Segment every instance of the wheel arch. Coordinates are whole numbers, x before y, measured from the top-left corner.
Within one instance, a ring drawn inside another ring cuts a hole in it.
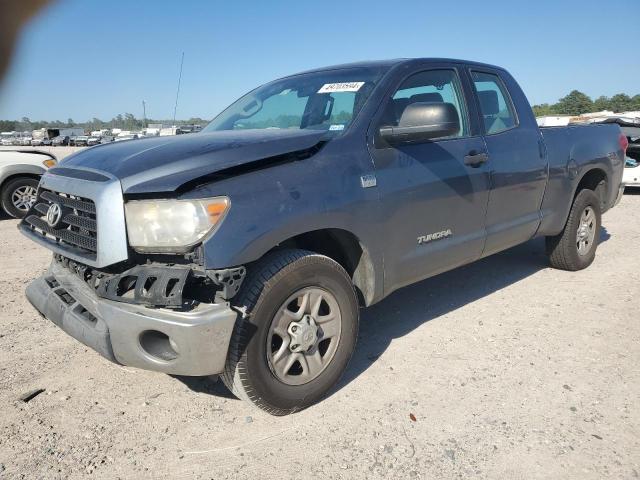
[[[42,167],[38,165],[24,164],[17,163],[17,164],[6,165],[0,168],[0,194],[8,182],[20,177],[32,178],[38,180],[46,170]]]
[[[342,266],[350,276],[358,294],[361,305],[368,306],[375,302],[377,284],[375,267],[369,251],[356,235],[349,231],[338,228],[324,228],[295,235],[281,242],[273,249],[292,248],[309,250],[326,256],[332,259]]]
[[[10,175],[3,178],[0,182],[0,194],[4,189],[9,182],[19,178],[28,178],[40,181],[41,174],[31,173],[15,173]]]
[[[582,190],[587,189],[592,190],[599,196],[601,204],[601,208],[603,212],[606,210],[607,199],[609,198],[609,186],[610,184],[607,172],[603,169],[599,167],[593,167],[584,172],[577,184],[572,199],[572,203]]]

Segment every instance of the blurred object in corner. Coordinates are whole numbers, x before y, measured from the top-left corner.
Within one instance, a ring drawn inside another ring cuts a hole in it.
[[[26,22],[51,0],[3,0],[1,3],[2,12],[0,16],[0,83],[4,77],[12,56],[17,38]]]

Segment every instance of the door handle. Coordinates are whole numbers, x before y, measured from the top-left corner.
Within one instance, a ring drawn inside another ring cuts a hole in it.
[[[483,164],[488,161],[489,157],[487,153],[481,152],[483,153],[478,153],[475,151],[473,151],[464,157],[464,164],[471,167],[475,168],[479,167]]]

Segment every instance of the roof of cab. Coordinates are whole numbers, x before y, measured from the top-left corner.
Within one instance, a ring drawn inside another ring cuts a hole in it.
[[[463,64],[494,69],[504,70],[504,68],[497,66],[484,63],[466,60],[446,58],[437,58],[426,57],[422,58],[403,58],[383,60],[362,61],[335,65],[316,68],[297,73],[297,75],[302,74],[333,70],[355,68],[378,67],[390,67],[402,64],[414,64],[437,63],[452,63]]]

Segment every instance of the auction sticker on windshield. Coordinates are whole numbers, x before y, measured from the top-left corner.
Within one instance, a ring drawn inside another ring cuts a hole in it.
[[[363,86],[365,82],[343,82],[341,83],[331,83],[325,84],[319,89],[317,93],[322,93],[345,92],[355,92],[359,90]]]

